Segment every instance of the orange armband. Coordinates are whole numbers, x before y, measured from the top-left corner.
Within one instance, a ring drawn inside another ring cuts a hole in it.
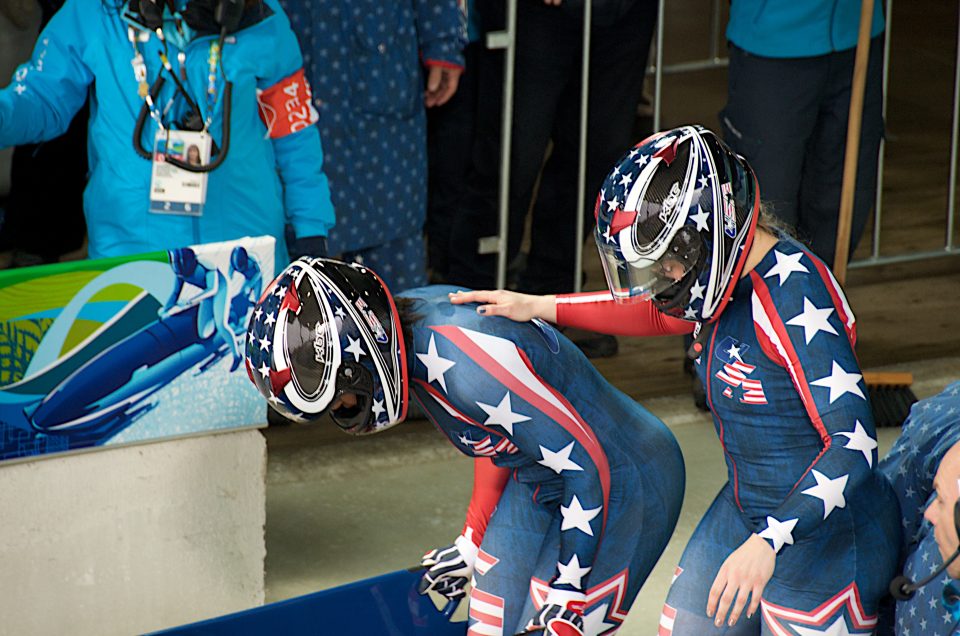
[[[316,123],[320,115],[313,106],[312,93],[302,68],[265,90],[258,90],[257,98],[261,118],[267,127],[269,137],[274,139],[286,136]]]

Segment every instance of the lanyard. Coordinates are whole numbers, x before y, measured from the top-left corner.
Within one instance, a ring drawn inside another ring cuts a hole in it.
[[[154,103],[146,80],[147,76],[147,68],[143,57],[137,45],[137,34],[133,27],[128,27],[128,37],[134,51],[134,56],[131,61],[135,78],[138,84],[138,94],[145,101],[149,111],[151,118],[153,118],[160,130],[165,130],[161,114]]]
[[[131,62],[138,87],[138,94],[146,103],[151,117],[157,124],[160,130],[164,130],[163,118],[173,105],[173,98],[171,98],[161,113],[154,103],[147,80],[147,67],[137,44],[137,33],[133,27],[128,27],[128,36],[134,52],[134,56]],[[217,98],[217,67],[220,63],[220,43],[214,39],[209,46],[207,86],[206,94],[207,116],[203,125],[203,132],[207,131],[211,123]],[[187,92],[181,79],[186,82],[186,56],[184,51],[178,52],[178,61],[180,68],[180,78],[174,71],[167,55],[167,48],[162,28],[158,28],[155,32],[164,49],[158,53],[163,67],[173,79],[178,89],[187,101],[189,106],[199,114],[199,107]]]

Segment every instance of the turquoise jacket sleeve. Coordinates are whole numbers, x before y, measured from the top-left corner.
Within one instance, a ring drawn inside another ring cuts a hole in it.
[[[318,126],[313,124],[294,133],[272,140],[278,172],[284,189],[283,197],[287,223],[292,225],[297,238],[312,236],[326,236],[335,223],[335,215],[328,180],[323,170],[323,152]],[[303,62],[298,42],[287,17],[278,3],[272,0],[266,2],[276,14],[273,27],[277,30],[277,47],[272,53],[272,58],[275,62],[266,77],[260,78],[258,84],[261,89],[267,89],[302,68]]]
[[[9,85],[0,92],[0,148],[44,141],[57,137],[65,132],[74,116],[85,102],[94,75],[84,59],[88,41],[96,39],[104,9],[98,0],[68,0],[40,34],[31,59],[17,68]]]

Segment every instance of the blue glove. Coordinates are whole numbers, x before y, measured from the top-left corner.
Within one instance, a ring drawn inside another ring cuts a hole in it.
[[[543,605],[537,614],[526,624],[524,633],[536,633],[545,636],[583,636],[583,620],[582,616],[585,599],[585,594],[578,592],[572,592],[551,588]]]
[[[302,256],[308,256],[314,258],[327,256],[327,250],[326,237],[317,235],[297,238],[289,243],[288,250],[291,262]]]
[[[421,565],[427,569],[418,585],[419,594],[425,594],[432,590],[451,600],[459,598],[465,595],[465,588],[473,574],[475,562],[479,551],[478,547],[461,534],[456,540],[453,545],[433,550],[425,554],[421,561]]]

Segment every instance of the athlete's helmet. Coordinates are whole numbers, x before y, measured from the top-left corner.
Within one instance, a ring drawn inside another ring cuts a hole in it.
[[[237,246],[231,251],[230,260],[231,266],[234,271],[242,272],[246,270],[249,264],[249,255],[245,247],[241,246]]]
[[[752,242],[759,213],[759,187],[751,167],[710,131],[700,126],[685,126],[649,137],[629,151],[606,177],[596,204],[596,239],[609,288],[617,301],[651,299],[659,310],[671,316],[697,322],[711,322],[719,317],[738,279]]]
[[[182,278],[187,278],[193,275],[197,268],[198,264],[198,260],[196,254],[192,248],[187,247],[170,250],[168,253],[173,271],[178,276]]]
[[[247,330],[246,364],[249,377],[275,410],[295,420],[315,420],[329,412],[335,423],[346,432],[358,435],[381,431],[402,421],[406,415],[407,399],[406,358],[402,332],[393,298],[380,278],[367,267],[320,258],[312,259],[305,257],[289,265],[267,288],[255,308]],[[357,396],[356,407],[329,408],[346,392]]]

